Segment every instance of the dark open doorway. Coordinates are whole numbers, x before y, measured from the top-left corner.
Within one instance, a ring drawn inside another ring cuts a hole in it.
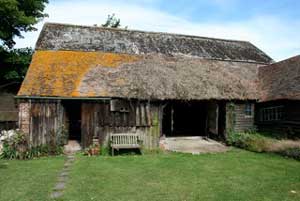
[[[63,105],[65,109],[66,115],[66,125],[68,130],[69,136],[69,140],[76,140],[80,142],[81,140],[81,102],[79,101],[71,100],[67,100],[63,102]]]
[[[198,101],[199,102],[177,102],[170,102],[164,107],[163,116],[163,133],[167,136],[207,136],[207,127],[206,129],[207,121],[207,103]]]

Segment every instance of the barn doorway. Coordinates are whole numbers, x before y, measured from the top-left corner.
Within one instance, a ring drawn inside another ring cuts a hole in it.
[[[81,141],[81,102],[77,100],[67,100],[61,103],[64,105],[66,115],[65,116],[65,122],[68,132],[69,136],[69,140],[75,140],[79,142]]]
[[[203,101],[187,102],[181,102],[173,101],[175,102],[170,102],[165,105],[163,112],[163,134],[168,137],[191,136],[207,136],[207,103]]]

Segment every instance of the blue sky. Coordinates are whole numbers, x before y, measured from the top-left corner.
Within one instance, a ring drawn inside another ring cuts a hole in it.
[[[34,46],[41,28],[44,22],[55,22],[87,25],[100,24],[104,22],[108,14],[115,13],[121,20],[122,25],[127,25],[129,29],[135,29],[153,31],[159,31],[203,36],[221,38],[241,40],[249,41],[264,51],[277,61],[296,55],[300,53],[300,0],[210,0],[175,0],[109,0],[52,0],[45,8],[50,17],[37,24],[38,32],[24,34],[25,39],[17,39],[17,43],[16,47]]]

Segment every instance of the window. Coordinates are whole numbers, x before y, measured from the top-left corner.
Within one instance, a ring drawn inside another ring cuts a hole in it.
[[[273,121],[282,120],[283,118],[283,111],[284,107],[282,106],[277,106],[273,107],[269,107],[260,109],[260,121]]]
[[[252,104],[251,103],[247,103],[246,105],[245,103],[245,111],[244,111],[246,116],[252,116]]]
[[[114,99],[110,101],[110,111],[115,112],[129,112],[129,102],[126,100],[118,99]]]

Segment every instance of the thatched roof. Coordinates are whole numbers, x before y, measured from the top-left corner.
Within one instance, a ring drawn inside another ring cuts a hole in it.
[[[263,64],[269,64],[273,60],[249,42],[208,38],[164,33],[158,33],[116,29],[58,24],[45,24],[36,45],[36,50],[26,77],[18,94],[19,96],[76,97],[116,97],[146,99],[182,99],[186,100],[193,99],[197,100],[210,99],[257,99],[257,66]]]
[[[269,65],[265,66],[259,68],[259,78],[260,82],[259,85],[260,97],[260,101],[264,101],[284,99],[296,100],[300,100],[300,55],[286,60]]]
[[[257,67],[260,64],[223,61],[181,57],[168,57],[164,55],[148,55],[140,56],[119,54],[92,52],[56,51],[37,51],[34,55],[30,68],[19,92],[18,96],[47,96],[70,97],[117,97],[147,99],[257,99],[256,84]]]
[[[84,51],[97,51],[117,53],[146,55],[144,54],[164,54],[170,56],[177,56],[183,55],[211,59],[215,59],[237,61],[243,61],[259,63],[269,63],[273,60],[263,52],[250,43],[245,41],[228,40],[202,37],[167,33],[149,32],[130,30],[83,26],[63,24],[46,23],[42,30],[36,45],[36,50],[61,50]]]

